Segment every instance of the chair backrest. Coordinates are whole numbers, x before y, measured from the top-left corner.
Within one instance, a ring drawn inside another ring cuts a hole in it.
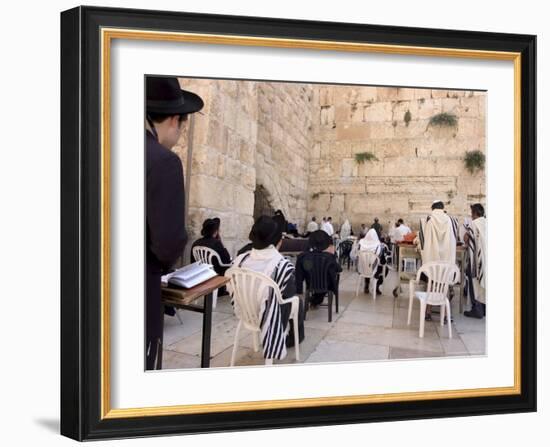
[[[329,268],[331,263],[331,258],[325,254],[317,252],[311,252],[304,257],[303,264],[303,268],[308,286],[308,290],[314,293],[323,293],[328,292]]]
[[[378,266],[379,261],[378,257],[374,252],[366,250],[359,250],[358,255],[357,266],[359,274],[363,276],[371,276],[375,273]]]
[[[282,295],[278,286],[271,278],[266,275],[246,268],[238,267],[232,267],[225,273],[230,279],[230,288],[233,294],[233,303],[235,307],[235,312],[247,329],[254,331],[260,331],[261,315],[262,304],[268,297],[271,289],[279,304],[283,303]]]
[[[213,264],[213,259],[216,259],[219,264],[221,263],[220,257],[216,251],[208,247],[202,246],[195,246],[192,250],[193,256],[196,261],[207,264]]]
[[[457,265],[453,263],[447,263],[435,261],[423,264],[417,272],[417,281],[419,281],[422,274],[424,274],[427,278],[427,290],[429,303],[434,303],[437,301],[443,302],[448,292],[449,285],[453,285],[460,281],[460,271]]]
[[[349,240],[343,240],[339,245],[338,250],[339,256],[345,258],[349,257],[350,254],[353,246],[353,241]]]

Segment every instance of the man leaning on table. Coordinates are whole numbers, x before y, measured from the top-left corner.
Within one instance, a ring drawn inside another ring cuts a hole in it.
[[[189,114],[199,111],[204,105],[202,100],[198,95],[181,89],[176,77],[146,77],[146,121],[145,125],[146,171],[146,350],[146,370],[162,369],[163,324],[164,314],[161,299],[161,276],[169,271],[177,259],[182,255],[187,239],[184,218],[185,200],[182,164],[178,156],[170,150],[177,142],[184,128]]]

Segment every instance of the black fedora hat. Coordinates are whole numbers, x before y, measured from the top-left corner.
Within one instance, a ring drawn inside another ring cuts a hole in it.
[[[254,224],[249,235],[249,239],[251,240],[253,248],[258,249],[263,249],[272,244],[275,245],[281,240],[282,234],[277,223],[271,217],[263,215],[258,218]]]
[[[146,79],[146,109],[147,113],[163,114],[170,115],[182,115],[197,112],[203,108],[204,103],[200,96],[192,92],[181,89],[176,77],[160,77],[148,76]]]

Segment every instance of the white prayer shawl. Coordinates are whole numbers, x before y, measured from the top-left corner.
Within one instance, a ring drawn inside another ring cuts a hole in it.
[[[233,262],[233,266],[247,268],[254,271],[262,273],[271,278],[277,283],[282,292],[285,288],[294,271],[294,267],[292,263],[282,256],[274,246],[272,245],[264,249],[260,250],[253,249],[249,252],[244,253],[238,256]],[[268,297],[262,301],[262,305],[260,309],[260,315],[261,339],[264,358],[269,359],[284,359],[287,353],[285,343],[286,337],[281,318],[281,309],[277,300],[271,291]],[[239,309],[235,302],[235,313],[239,316]],[[228,291],[232,293],[230,283],[228,283]]]
[[[340,238],[343,240],[347,239],[350,235],[351,237],[351,226],[349,220],[346,219],[344,223],[342,225],[340,231]]]
[[[314,221],[310,221],[307,226],[307,232],[311,232],[310,233],[318,230],[319,229],[319,225]]]
[[[477,254],[477,277],[480,283],[481,287],[485,288],[486,255],[486,217],[481,217],[476,219],[472,223],[474,230],[476,240]]]
[[[423,263],[438,261],[446,262],[454,264],[456,261],[456,235],[457,229],[453,221],[443,210],[435,209],[425,222],[421,222],[419,238],[421,245],[421,254]]]
[[[371,228],[367,233],[366,236],[359,241],[359,250],[365,250],[370,251],[378,255],[382,249],[380,241],[377,234],[375,230]]]

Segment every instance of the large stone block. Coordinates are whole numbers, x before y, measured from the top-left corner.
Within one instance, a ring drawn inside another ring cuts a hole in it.
[[[214,148],[218,151],[223,152],[227,149],[227,141],[228,135],[225,126],[217,120],[211,118],[209,121],[207,142],[208,146]]]
[[[361,140],[371,138],[371,126],[364,124],[355,124],[351,125],[347,125],[339,126],[336,129],[336,140]]]
[[[357,87],[357,101],[362,103],[375,102],[377,99],[377,87],[365,86],[360,86],[362,87]]]
[[[449,90],[441,89],[432,89],[432,98],[445,98],[449,97]]]
[[[421,99],[417,101],[417,106],[415,115],[414,119],[429,119],[433,116],[442,112],[441,99],[429,99],[423,100]]]
[[[378,87],[377,90],[377,97],[378,101],[387,101],[398,100],[398,94],[399,96],[398,90],[400,90],[396,87]]]
[[[456,177],[451,176],[445,177],[407,176],[382,176],[378,177],[366,177],[366,190],[369,195],[378,194],[384,195],[391,194],[402,194],[406,195],[419,194],[434,194],[447,193],[449,190],[455,192],[457,187],[456,182]]]
[[[232,208],[234,199],[232,191],[236,187],[221,179],[215,177],[211,177],[200,174],[201,175],[193,175],[191,179],[190,192],[189,198],[190,206],[200,208],[210,208],[220,210],[228,210]]]
[[[415,89],[411,88],[397,88],[397,98],[395,99],[402,101],[411,100],[415,98]]]
[[[216,151],[215,149],[204,146],[195,147],[192,155],[191,174],[192,177],[199,174],[210,176],[217,176],[218,165],[217,156],[222,154]],[[186,161],[182,163],[186,168]]]
[[[333,93],[333,88],[331,87],[322,87],[318,89],[319,106],[327,106],[332,105],[334,104]]]
[[[458,124],[458,130],[457,135],[464,138],[471,137],[485,137],[485,121],[482,122],[478,119],[472,118],[460,118]]]
[[[346,158],[348,159],[342,159],[341,162],[341,176],[344,177],[356,177],[358,172],[358,167],[356,162],[355,159],[351,158]]]
[[[419,119],[417,120],[412,120],[407,123],[402,120],[395,121],[394,132],[394,137],[401,139],[409,139],[420,138],[425,137],[428,129],[428,120]]]
[[[363,105],[363,120],[366,122],[373,122],[392,121],[393,114],[392,113],[392,106],[391,102],[375,102],[377,103],[367,104]]]
[[[394,138],[395,134],[394,126],[392,122],[373,122],[368,124],[368,137],[374,139],[385,139]]]
[[[350,105],[348,104],[340,104],[335,107],[335,111],[334,120],[337,123],[346,123],[352,120],[352,110]]]
[[[253,191],[249,190],[243,186],[236,186],[233,188],[232,205],[233,209],[238,213],[249,215],[253,215],[254,205],[254,195]]]

